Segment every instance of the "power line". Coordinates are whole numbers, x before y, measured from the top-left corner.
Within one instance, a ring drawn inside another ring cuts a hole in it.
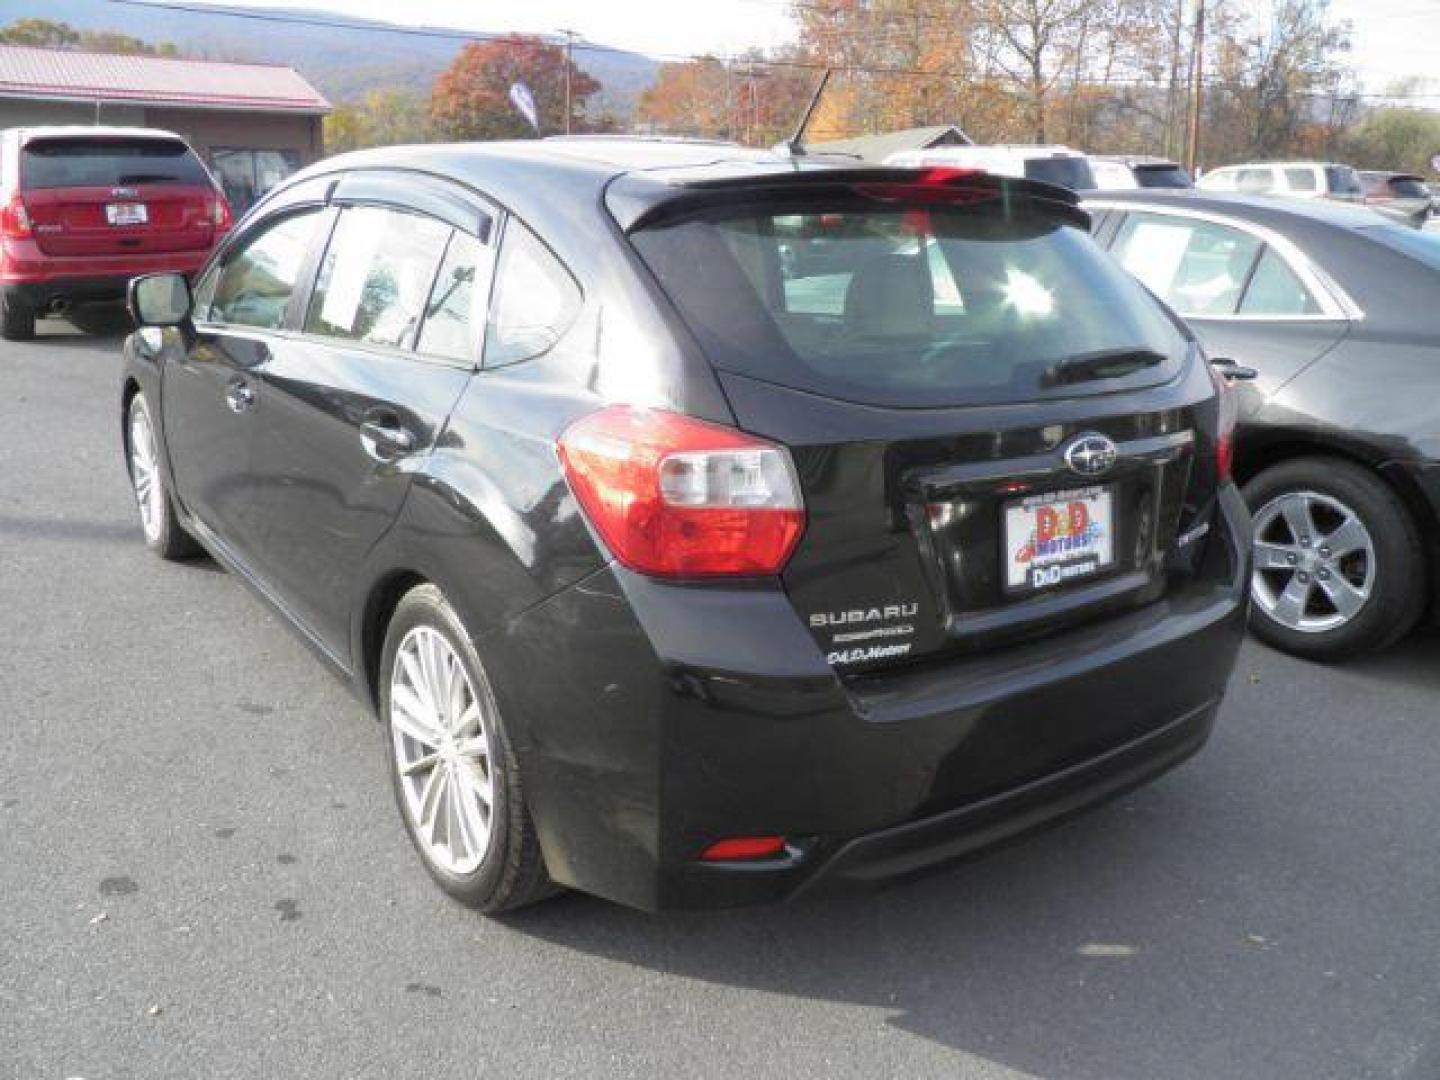
[[[236,18],[282,25],[300,25],[355,32],[393,34],[465,42],[497,42],[525,35],[514,32],[471,31],[351,21],[287,13],[283,14],[163,0],[104,0],[113,5],[186,12],[192,14]],[[968,83],[977,80],[976,70],[935,69],[857,64],[836,64],[800,58],[758,58],[744,55],[653,52],[576,39],[572,50],[638,56],[674,63],[707,62],[809,71],[831,70],[836,74],[955,80]],[[1427,100],[1440,101],[1440,93],[1387,94],[1382,92],[1331,93],[1322,91],[1305,91],[1296,96],[1382,101]],[[1164,81],[1142,78],[1114,77],[1084,80],[1081,85],[1090,88],[1099,86],[1166,89]],[[1222,88],[1231,83],[1214,75],[1205,75],[1204,86]]]

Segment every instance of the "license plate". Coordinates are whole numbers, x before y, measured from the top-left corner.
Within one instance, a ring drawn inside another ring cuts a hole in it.
[[[106,217],[109,224],[113,226],[145,225],[148,220],[147,208],[145,204],[135,203],[113,203],[105,205]]]
[[[1093,576],[1112,566],[1115,562],[1113,492],[1110,487],[1094,486],[1032,496],[1009,503],[1004,508],[1005,575],[1007,589],[1012,592],[1044,590]]]

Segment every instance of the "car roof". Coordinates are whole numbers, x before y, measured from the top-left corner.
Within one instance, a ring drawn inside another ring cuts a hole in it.
[[[1180,167],[1178,162],[1168,158],[1150,155],[1137,154],[1133,155],[1122,155],[1096,154],[1089,156],[1094,160],[1125,165],[1133,167]]]
[[[561,232],[575,225],[575,206],[606,204],[622,229],[630,229],[657,206],[689,191],[817,178],[832,173],[838,183],[850,178],[903,179],[913,170],[862,162],[846,155],[800,154],[751,148],[728,142],[607,136],[589,136],[523,140],[403,146],[358,151],[329,158],[297,173],[272,192],[276,195],[311,178],[358,169],[420,172],[465,185],[498,202],[544,232],[549,224]],[[1075,204],[1071,194],[1028,181],[1006,180],[1044,198]]]
[[[1281,226],[1288,222],[1316,222],[1337,227],[1359,229],[1385,223],[1375,212],[1365,207],[1312,199],[1298,199],[1281,196],[1247,195],[1204,191],[1199,189],[1141,189],[1135,191],[1086,193],[1082,206],[1094,208],[1097,204],[1129,204],[1162,208],[1182,208],[1228,215],[1260,223]]]
[[[1210,169],[1206,175],[1216,172],[1252,168],[1275,167],[1287,167],[1354,168],[1341,162],[1332,162],[1313,160],[1269,160],[1260,161],[1235,163]]]

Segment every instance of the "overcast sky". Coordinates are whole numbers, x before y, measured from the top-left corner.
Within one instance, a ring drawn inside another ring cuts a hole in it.
[[[653,54],[691,54],[699,52],[733,52],[750,46],[775,47],[794,37],[786,0],[491,0],[250,0],[242,6],[323,8],[372,18],[466,29],[547,32],[566,26],[596,41]],[[1353,59],[1370,91],[1381,91],[1398,78],[1417,75],[1432,81],[1427,89],[1438,94],[1431,103],[1440,106],[1440,0],[1332,0],[1332,14],[1353,22],[1355,33]]]

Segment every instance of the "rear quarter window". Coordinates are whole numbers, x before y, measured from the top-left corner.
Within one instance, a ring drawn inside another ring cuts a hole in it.
[[[932,407],[1024,400],[1133,386],[1174,374],[1163,363],[1135,379],[1057,388],[1049,384],[1055,362],[1079,354],[1140,351],[1178,361],[1187,346],[1184,337],[1152,298],[1075,227],[1042,217],[1014,217],[989,208],[974,212],[962,210],[841,209],[800,213],[729,213],[639,232],[632,240],[717,367],[787,386],[867,404]]]
[[[166,183],[190,185],[209,185],[211,180],[203,165],[185,143],[171,139],[46,139],[29,142],[22,151],[20,174],[22,188],[30,190],[76,187],[111,187]]]
[[[484,347],[484,363],[487,368],[507,365],[540,356],[554,346],[573,323],[584,301],[578,284],[563,264],[540,239],[516,218],[506,224],[496,276],[495,292]]]

